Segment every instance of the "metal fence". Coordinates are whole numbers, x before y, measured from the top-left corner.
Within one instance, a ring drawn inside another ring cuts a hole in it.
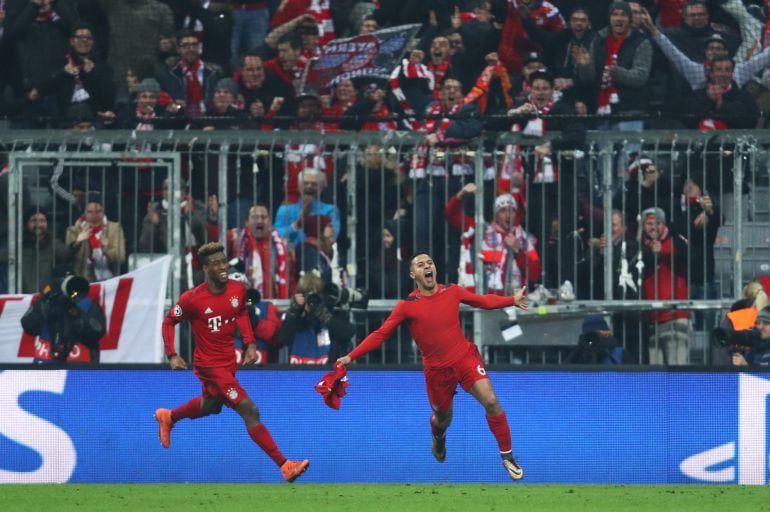
[[[252,204],[264,203],[276,225],[280,206],[301,200],[297,174],[307,166],[322,170],[328,181],[319,198],[339,209],[341,221],[331,264],[333,278],[344,286],[368,291],[369,309],[352,311],[359,338],[377,326],[399,298],[409,294],[408,259],[419,250],[434,256],[442,282],[472,283],[477,292],[490,291],[498,278],[502,294],[526,283],[538,308],[515,319],[503,313],[462,312],[468,336],[482,346],[490,363],[564,363],[575,348],[583,317],[592,313],[603,314],[635,362],[710,363],[715,359],[707,335],[749,279],[770,275],[770,200],[768,174],[770,139],[765,132],[588,132],[586,139],[569,145],[553,133],[550,144],[515,133],[494,134],[451,147],[429,147],[414,133],[216,132],[1,132],[0,157],[9,159],[6,229],[8,292],[37,292],[54,267],[73,265],[72,261],[41,257],[42,247],[28,234],[30,211],[46,211],[49,231],[64,242],[69,227],[77,223],[92,192],[100,192],[107,218],[120,221],[125,237],[125,256],[119,270],[126,271],[162,253],[175,256],[168,301],[202,279],[194,257],[196,245],[217,238],[237,257],[240,233]],[[416,363],[419,355],[406,330],[367,358],[368,362]],[[505,192],[512,193],[513,238],[495,237],[489,222],[497,216],[496,197]],[[650,357],[649,345],[671,337],[689,340],[684,359]],[[319,253],[298,242],[292,249],[294,267],[321,266]],[[659,208],[664,221],[648,227],[640,214],[648,208]],[[516,338],[500,334],[518,322],[524,335]],[[669,240],[670,249],[652,250],[655,236]],[[287,295],[275,299],[280,308],[287,305]]]

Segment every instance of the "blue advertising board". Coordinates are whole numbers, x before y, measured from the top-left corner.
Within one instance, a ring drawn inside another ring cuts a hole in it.
[[[637,484],[688,483],[766,484],[768,479],[767,398],[770,393],[770,374],[646,372],[490,371],[491,380],[511,426],[514,451],[525,471],[527,483],[614,483]],[[123,370],[6,370],[0,372],[0,483],[71,482],[282,482],[278,468],[250,439],[238,414],[225,408],[220,415],[177,422],[168,451],[160,446],[153,414],[157,407],[177,407],[200,393],[200,384],[191,371]],[[262,419],[286,457],[311,459],[311,468],[302,478],[302,482],[508,482],[482,407],[462,390],[456,395],[454,421],[447,434],[447,460],[441,465],[431,455],[428,405],[421,371],[349,371],[350,386],[339,411],[328,408],[313,388],[326,370],[313,371],[259,370],[239,372],[239,379],[259,407]]]

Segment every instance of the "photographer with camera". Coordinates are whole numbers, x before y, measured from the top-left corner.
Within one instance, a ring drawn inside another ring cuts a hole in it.
[[[298,280],[296,292],[290,301],[290,305],[284,316],[278,335],[281,345],[290,347],[289,363],[294,364],[325,364],[347,353],[352,348],[351,341],[355,329],[349,318],[349,307],[366,307],[366,296],[359,290],[342,289],[333,284],[324,285],[323,281],[315,272],[307,272]]]
[[[54,363],[73,362],[98,363],[100,357],[99,342],[105,332],[106,322],[104,313],[100,305],[88,296],[89,284],[84,278],[73,275],[46,284],[41,293],[33,296],[31,305],[20,321],[26,334],[39,337],[35,344],[35,363]]]
[[[731,307],[719,326],[711,332],[711,339],[714,349],[711,357],[715,365],[734,365],[741,366],[751,362],[757,358],[758,353],[766,351],[762,346],[760,330],[757,328],[759,316],[768,306],[769,300],[760,281],[751,281],[743,289],[740,297]]]
[[[577,347],[570,354],[567,361],[570,364],[593,364],[598,365],[631,364],[632,362],[623,348],[617,341],[604,317],[600,315],[588,315],[583,321]]]
[[[733,344],[731,361],[733,366],[765,366],[770,365],[770,306],[765,306],[757,315],[753,329],[742,330],[743,336],[733,336],[731,340]]]

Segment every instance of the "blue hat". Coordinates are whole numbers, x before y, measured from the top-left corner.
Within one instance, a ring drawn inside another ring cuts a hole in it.
[[[602,331],[609,331],[610,328],[603,316],[599,315],[588,315],[584,320],[581,329],[581,334],[587,334],[591,332]]]

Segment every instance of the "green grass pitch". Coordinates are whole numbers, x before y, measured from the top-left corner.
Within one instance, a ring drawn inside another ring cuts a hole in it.
[[[770,488],[754,486],[656,485],[617,485],[425,484],[294,484],[73,484],[51,485],[0,485],[0,511],[15,512],[123,512],[189,512],[194,511],[217,512],[303,511],[320,512],[405,512],[414,511],[425,512],[512,511],[541,512],[652,511],[657,512],[770,511]]]

